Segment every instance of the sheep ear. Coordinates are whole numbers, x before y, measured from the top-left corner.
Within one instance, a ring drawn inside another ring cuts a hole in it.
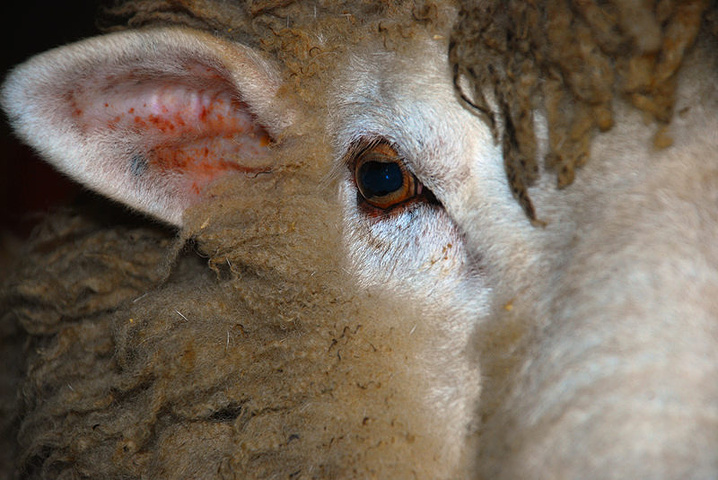
[[[274,67],[250,48],[203,33],[185,29],[160,29],[111,34],[90,39],[41,54],[18,67],[10,74],[2,90],[2,103],[19,135],[58,169],[85,185],[105,195],[174,225],[181,225],[183,211],[200,197],[203,187],[218,177],[233,172],[258,172],[269,168],[268,150],[271,143],[292,121],[291,112],[278,106],[275,95],[280,85],[279,76]]]

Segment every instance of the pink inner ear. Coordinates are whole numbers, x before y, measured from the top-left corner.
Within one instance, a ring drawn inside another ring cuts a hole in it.
[[[108,77],[101,89],[79,89],[73,92],[73,115],[81,129],[88,134],[97,134],[110,137],[131,155],[122,155],[127,170],[137,177],[171,183],[177,192],[184,195],[199,194],[203,187],[218,177],[231,171],[257,173],[269,171],[267,155],[272,139],[226,82],[216,76],[198,79],[193,76],[192,83],[178,79],[165,79],[150,76],[144,80],[136,75],[123,78]],[[202,84],[200,88],[193,85]]]

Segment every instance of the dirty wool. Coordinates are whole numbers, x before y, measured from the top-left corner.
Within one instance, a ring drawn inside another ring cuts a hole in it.
[[[288,160],[285,171],[250,179],[239,176],[214,187],[210,200],[189,212],[189,225],[179,239],[161,229],[131,222],[109,228],[91,214],[64,213],[52,217],[36,234],[24,260],[3,291],[4,323],[18,322],[29,337],[22,346],[25,376],[19,384],[20,423],[18,433],[19,472],[30,478],[337,478],[415,474],[431,478],[442,468],[430,461],[442,448],[431,439],[432,421],[420,395],[422,378],[412,373],[422,362],[421,351],[434,341],[426,326],[406,325],[408,307],[382,298],[356,297],[341,264],[337,212],[330,191],[321,185],[319,171],[297,175],[297,163]]]
[[[536,214],[527,190],[538,178],[540,167],[533,111],[539,109],[545,112],[549,135],[544,162],[547,168],[555,172],[558,186],[565,187],[573,182],[576,169],[590,159],[591,138],[598,132],[609,130],[614,125],[613,100],[626,101],[645,113],[647,121],[656,121],[655,148],[663,148],[672,144],[667,125],[673,117],[676,77],[685,53],[693,44],[703,24],[715,25],[716,2],[711,0],[628,0],[618,1],[548,0],[535,2],[491,0],[479,2],[463,2],[458,22],[453,31],[449,55],[455,74],[455,82],[465,101],[497,129],[501,125],[505,133],[502,140],[507,176],[513,192],[530,218],[535,219]],[[461,78],[469,81],[465,91],[459,84]]]

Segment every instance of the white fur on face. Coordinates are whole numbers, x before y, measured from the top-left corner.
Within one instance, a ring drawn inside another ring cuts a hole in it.
[[[409,58],[393,53],[377,53],[378,49],[367,48],[368,54],[352,56],[334,90],[329,132],[335,147],[336,174],[340,180],[340,199],[343,210],[344,245],[351,269],[360,288],[397,297],[411,303],[423,315],[415,321],[434,331],[435,345],[428,346],[417,366],[426,375],[428,388],[421,396],[440,413],[442,421],[436,432],[455,461],[462,455],[472,455],[465,438],[476,427],[475,415],[480,387],[479,365],[473,359],[471,339],[476,327],[492,311],[494,290],[486,257],[472,246],[476,232],[470,223],[460,223],[463,208],[476,206],[465,202],[473,191],[483,192],[481,201],[490,205],[494,187],[506,192],[505,203],[511,209],[513,200],[507,189],[499,150],[488,129],[456,101],[445,56],[445,45],[442,41],[428,40],[417,48],[423,54]],[[437,203],[418,201],[399,206],[385,212],[368,212],[359,197],[352,166],[352,156],[357,144],[381,141],[392,146],[418,180],[436,196]]]
[[[481,255],[473,254],[467,246],[467,236],[472,234],[456,222],[451,210],[460,205],[464,189],[473,182],[467,160],[501,167],[499,152],[488,131],[456,102],[443,52],[444,43],[427,41],[428,50],[420,64],[389,53],[374,53],[352,57],[334,95],[336,102],[331,128],[341,180],[340,194],[344,210],[345,246],[360,285],[369,288],[387,289],[421,302],[430,310],[446,312],[452,327],[468,334],[476,320],[488,312],[490,288],[484,275],[485,263]],[[350,163],[350,152],[357,143],[385,141],[396,149],[408,168],[420,182],[434,193],[441,205],[419,202],[401,206],[380,214],[370,215],[361,207]],[[382,75],[371,74],[381,70]]]

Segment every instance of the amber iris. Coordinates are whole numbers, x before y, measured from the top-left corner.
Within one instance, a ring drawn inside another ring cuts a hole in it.
[[[396,151],[390,146],[382,143],[368,148],[359,154],[356,161],[354,172],[356,185],[363,199],[370,205],[377,208],[387,210],[411,200],[420,193],[421,185],[414,176],[406,167]]]

